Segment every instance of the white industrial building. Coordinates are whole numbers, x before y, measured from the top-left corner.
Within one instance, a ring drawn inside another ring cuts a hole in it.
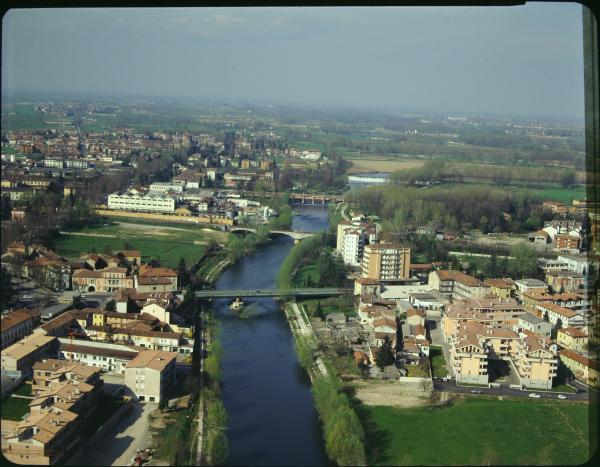
[[[109,209],[138,211],[161,212],[174,212],[176,204],[174,198],[167,195],[151,194],[143,195],[131,192],[122,194],[114,193],[108,196],[108,205]]]

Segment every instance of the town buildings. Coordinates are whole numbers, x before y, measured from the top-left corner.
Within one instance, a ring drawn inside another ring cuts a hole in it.
[[[125,369],[125,383],[134,393],[140,402],[159,402],[164,398],[175,382],[175,371],[176,353],[157,350],[143,350],[132,360],[129,363]]]
[[[410,249],[399,244],[389,243],[376,243],[365,246],[362,262],[362,276],[366,278],[373,279],[380,281],[395,281],[404,280],[409,278],[410,255]]]

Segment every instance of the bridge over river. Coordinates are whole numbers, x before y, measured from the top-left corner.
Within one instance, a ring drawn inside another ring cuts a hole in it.
[[[346,294],[351,294],[354,290],[351,288],[295,288],[293,289],[240,289],[218,290],[209,289],[196,291],[194,295],[198,298],[209,298],[264,297],[287,297],[310,296],[317,297],[336,296]]]
[[[293,239],[297,242],[302,239],[317,235],[317,233],[313,232],[309,232],[289,230],[270,230],[270,234],[278,234],[287,236]],[[243,231],[256,233],[257,229],[256,228],[237,226],[230,228],[230,232],[243,232]]]

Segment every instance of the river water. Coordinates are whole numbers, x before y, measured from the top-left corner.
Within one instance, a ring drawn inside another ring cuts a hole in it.
[[[294,340],[285,317],[277,301],[270,298],[247,299],[247,308],[252,315],[250,319],[239,319],[227,308],[230,300],[216,299],[213,306],[222,325],[222,397],[229,419],[227,434],[230,452],[227,464],[234,465],[323,465],[328,464],[324,450],[320,423],[313,403],[309,378],[298,363],[294,347]],[[281,264],[294,244],[289,237],[278,236],[252,255],[243,258],[224,272],[215,284],[216,289],[251,288],[259,289],[276,288],[275,279]],[[293,206],[299,213],[293,218],[293,228],[308,231],[322,231],[328,227],[327,208],[322,206]]]

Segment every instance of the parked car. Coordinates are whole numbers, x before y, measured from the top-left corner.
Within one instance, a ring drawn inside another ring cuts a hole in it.
[[[541,396],[539,394],[535,393],[530,393],[529,396],[531,398],[540,398]]]
[[[469,391],[474,394],[480,394],[483,392],[480,390],[477,389]]]
[[[558,399],[563,399],[561,400],[567,399],[567,396],[563,395],[564,394],[560,394],[556,397],[558,397]]]

